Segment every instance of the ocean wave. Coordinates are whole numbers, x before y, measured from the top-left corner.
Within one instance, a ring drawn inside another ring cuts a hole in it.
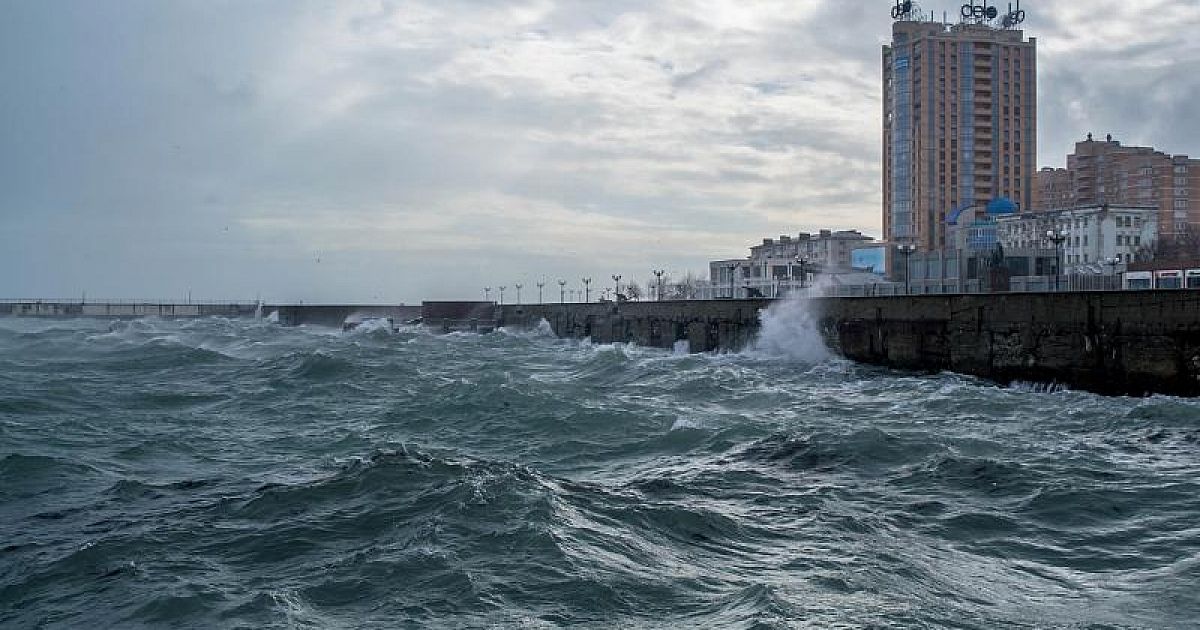
[[[931,458],[893,480],[894,484],[928,492],[932,490],[995,497],[1027,496],[1039,490],[1048,480],[1043,474],[1015,462],[998,461],[994,459],[946,455],[940,455]]]
[[[97,472],[95,468],[87,464],[58,457],[12,453],[0,458],[0,496],[7,500],[22,500],[68,488],[73,480],[85,477],[90,477]]]
[[[1200,612],[1196,593],[1200,405],[1174,398],[1104,398],[1083,392],[1033,393],[951,375],[898,374],[879,368],[760,352],[691,355],[621,344],[595,344],[512,331],[467,335],[283,327],[261,321],[212,320],[119,323],[0,321],[0,626],[203,627],[657,628],[678,627],[1187,627]]]
[[[796,470],[836,471],[847,468],[872,469],[895,467],[921,458],[928,453],[940,449],[936,445],[908,440],[875,428],[866,428],[843,434],[820,432],[808,435],[776,434],[752,444],[743,451],[741,457],[771,463],[783,463]]]

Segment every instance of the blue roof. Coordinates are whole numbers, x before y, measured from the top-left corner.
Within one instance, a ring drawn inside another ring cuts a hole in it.
[[[1010,214],[1015,214],[1017,211],[1017,205],[1010,199],[1006,197],[998,197],[987,204],[987,214],[991,215]]]

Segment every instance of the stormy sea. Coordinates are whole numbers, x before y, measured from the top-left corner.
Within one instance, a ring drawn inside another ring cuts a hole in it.
[[[1196,628],[1200,621],[1200,402],[1166,397],[1111,398],[1035,384],[1005,387],[953,374],[911,374],[851,364],[825,353],[798,305],[765,315],[761,339],[743,352],[703,355],[554,338],[546,329],[445,335],[369,323],[354,331],[282,327],[265,320],[0,320],[0,627],[6,628],[1157,628]]]

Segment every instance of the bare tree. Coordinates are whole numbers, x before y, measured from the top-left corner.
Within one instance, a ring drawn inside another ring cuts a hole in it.
[[[689,300],[696,299],[699,293],[700,278],[689,270],[680,280],[664,279],[666,298],[670,300]]]
[[[1182,231],[1170,236],[1160,237],[1150,244],[1139,249],[1136,253],[1137,261],[1184,262],[1200,259],[1200,231],[1194,224],[1188,224]]]
[[[628,300],[639,301],[643,296],[643,291],[640,285],[635,281],[630,281],[626,286],[625,296]]]

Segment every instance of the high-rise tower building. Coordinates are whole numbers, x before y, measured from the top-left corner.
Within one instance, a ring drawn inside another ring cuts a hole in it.
[[[1001,16],[996,9],[973,1],[961,8],[961,22],[928,21],[912,2],[897,2],[891,44],[883,47],[883,200],[884,236],[893,242],[913,244],[926,251],[946,247],[946,217],[962,207],[983,207],[996,198],[1007,197],[1022,210],[1032,208],[1037,149],[1037,97],[1036,40],[1016,28],[1025,17],[1019,8]]]

